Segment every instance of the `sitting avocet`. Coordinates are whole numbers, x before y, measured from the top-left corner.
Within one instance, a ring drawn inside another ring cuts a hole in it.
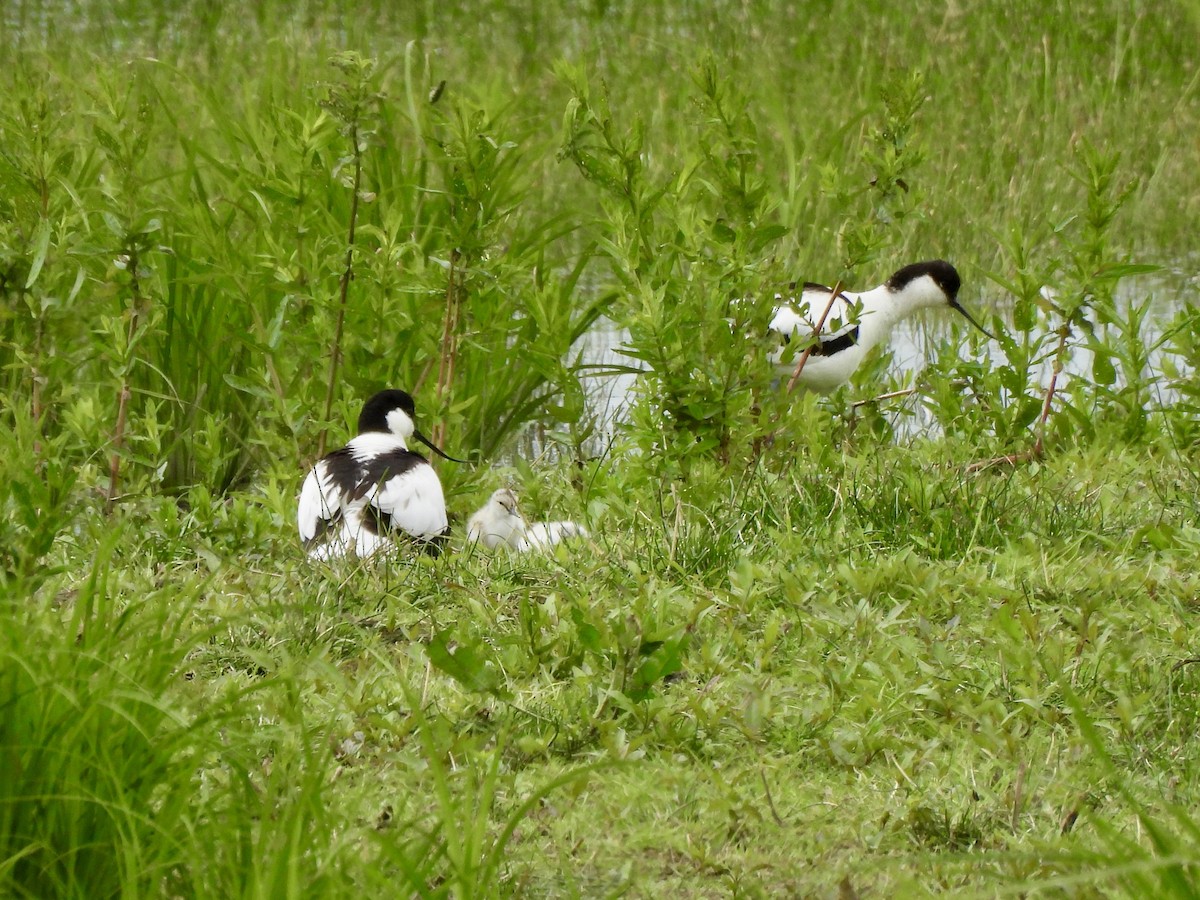
[[[519,511],[517,497],[511,489],[503,488],[493,493],[486,504],[473,514],[468,522],[468,542],[480,542],[489,549],[504,545],[521,552],[546,549],[570,537],[589,538],[589,533],[583,526],[571,521],[563,521],[527,523]]]
[[[841,291],[833,303],[798,380],[799,385],[821,392],[831,391],[847,381],[873,347],[886,341],[897,323],[920,309],[947,306],[959,312],[973,325],[989,337],[995,339],[959,303],[957,297],[961,284],[959,273],[951,264],[941,259],[911,264],[895,272],[884,285],[860,293]],[[783,372],[791,373],[797,360],[784,348],[794,337],[802,341],[811,337],[817,322],[829,303],[833,289],[820,284],[806,283],[796,305],[781,304],[774,311],[768,330],[781,336],[781,345],[768,356]]]
[[[414,400],[407,392],[387,389],[372,396],[364,405],[358,421],[358,433],[346,446],[321,458],[308,473],[300,494],[297,518],[299,533],[312,558],[323,560],[347,555],[368,557],[403,535],[436,556],[448,536],[449,528],[443,491],[435,470],[423,456],[408,449],[407,438],[416,438],[444,458],[462,462],[446,455],[416,429]]]

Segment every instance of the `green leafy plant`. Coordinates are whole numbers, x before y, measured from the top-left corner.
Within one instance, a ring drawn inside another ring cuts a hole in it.
[[[616,319],[631,334],[625,353],[644,364],[639,402],[630,419],[644,450],[652,446],[669,457],[684,460],[698,452],[731,457],[733,439],[751,424],[755,398],[767,379],[762,366],[754,377],[746,365],[746,332],[761,326],[766,313],[744,297],[760,294],[770,278],[761,263],[770,246],[787,231],[770,219],[770,204],[758,168],[755,133],[743,100],[709,59],[695,71],[695,112],[701,126],[694,160],[680,159],[678,174],[653,179],[644,169],[645,130],[637,120],[624,131],[615,121],[603,92],[595,98],[583,74],[564,69],[561,74],[574,92],[565,116],[561,157],[571,160],[585,179],[601,188],[609,237],[600,244],[623,296]]]
[[[374,199],[374,194],[363,189],[363,172],[365,153],[375,136],[374,108],[384,98],[374,87],[372,80],[376,65],[374,60],[364,58],[355,53],[343,53],[330,60],[343,79],[331,86],[322,105],[341,125],[340,131],[349,143],[349,153],[339,160],[330,177],[340,181],[351,191],[346,243],[345,265],[340,278],[325,397],[324,420],[328,421],[332,411],[337,385],[350,283],[354,273],[355,238],[360,202]],[[317,455],[322,456],[325,452],[327,431],[323,428],[319,435]],[[344,169],[349,170],[339,179]]]

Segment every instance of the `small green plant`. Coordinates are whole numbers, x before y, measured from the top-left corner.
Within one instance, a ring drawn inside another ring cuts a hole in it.
[[[111,511],[120,493],[123,460],[127,455],[129,420],[135,385],[144,376],[138,371],[145,363],[141,346],[147,334],[153,331],[161,314],[154,267],[164,248],[159,242],[163,213],[152,188],[151,161],[148,154],[155,126],[154,106],[144,75],[139,74],[129,81],[104,83],[97,94],[92,133],[107,162],[104,178],[98,180],[100,217],[106,229],[108,246],[113,254],[106,276],[120,302],[120,313],[103,316],[101,330],[109,349],[109,368],[116,387],[115,416],[109,441],[110,453],[106,507]]]
[[[590,775],[613,764],[609,763],[575,767],[527,792],[519,801],[510,798],[518,774],[509,770],[507,739],[502,735],[484,745],[456,736],[454,726],[441,715],[422,710],[420,697],[410,689],[404,691],[411,709],[422,758],[427,762],[431,801],[429,809],[391,833],[384,832],[375,839],[385,861],[396,867],[410,890],[419,896],[491,897],[520,884],[521,876],[507,861],[507,851],[519,827],[559,790],[573,786],[577,793]],[[430,657],[441,661],[439,668],[450,669],[458,681],[478,690],[481,667],[464,658],[456,660],[442,643]]]
[[[753,375],[746,362],[747,334],[765,326],[765,306],[748,298],[762,295],[771,278],[762,260],[787,230],[771,220],[768,196],[758,168],[755,133],[743,99],[709,59],[696,68],[694,109],[699,137],[693,158],[680,154],[677,174],[654,179],[646,172],[641,158],[647,153],[644,125],[636,121],[624,131],[615,121],[604,93],[595,97],[583,74],[565,69],[560,73],[574,92],[565,116],[561,157],[571,160],[584,178],[600,188],[610,237],[600,244],[622,295],[616,318],[631,334],[625,353],[645,365],[639,399],[630,421],[642,447],[684,461],[698,452],[731,458],[735,436],[746,443],[753,439],[752,410],[767,378],[761,365]]]
[[[999,370],[1000,387],[1008,397],[1012,412],[1001,417],[1013,426],[1004,432],[1012,435],[1034,424],[1033,447],[980,465],[1036,459],[1044,456],[1046,436],[1055,402],[1063,403],[1062,432],[1074,431],[1080,440],[1095,438],[1100,424],[1116,414],[1123,418],[1122,439],[1135,440],[1144,435],[1152,380],[1147,363],[1154,346],[1146,342],[1145,326],[1150,303],[1118,299],[1117,286],[1124,278],[1156,272],[1158,267],[1113,258],[1112,233],[1117,215],[1135,189],[1135,183],[1118,184],[1119,156],[1097,150],[1086,143],[1079,147],[1074,177],[1085,188],[1085,211],[1078,219],[1073,215],[1053,230],[1064,258],[1060,266],[1037,268],[1023,244],[1013,245],[1013,258],[1022,268],[1016,280],[992,277],[1019,299],[1014,316],[1020,342],[1008,335],[1000,343],[1010,362]],[[1076,348],[1085,348],[1092,353],[1091,383],[1075,380],[1064,398],[1059,384]],[[1042,363],[1048,364],[1050,374],[1039,403],[1034,400],[1020,372],[1034,370]],[[1045,323],[1042,336],[1030,336],[1035,323]],[[1117,385],[1118,371],[1114,361],[1119,363],[1124,383]],[[983,391],[997,393],[985,380]],[[1100,335],[1115,336],[1117,340],[1102,340]],[[979,386],[978,374],[971,381]]]
[[[345,262],[339,281],[334,329],[326,387],[323,420],[328,422],[331,416],[338,383],[338,374],[350,284],[354,274],[355,240],[360,202],[374,199],[374,193],[362,189],[365,154],[376,134],[375,108],[383,99],[373,83],[376,62],[349,51],[333,57],[329,63],[339,71],[342,80],[330,86],[322,105],[341,125],[341,131],[349,146],[349,153],[340,160],[330,175],[350,190],[350,206],[347,227]],[[317,456],[324,456],[328,429],[323,426],[318,439]]]
[[[851,278],[865,265],[878,259],[883,251],[897,242],[897,236],[910,218],[921,215],[921,195],[916,189],[916,171],[922,164],[926,155],[917,131],[917,118],[929,96],[924,74],[920,70],[893,73],[880,91],[881,111],[877,125],[867,131],[859,147],[859,166],[844,175],[831,165],[822,171],[823,189],[835,197],[835,207],[838,211],[837,243],[841,253],[841,278]]]
[[[43,581],[55,574],[56,566],[49,560],[56,540],[73,518],[78,465],[70,451],[71,443],[69,436],[58,433],[46,439],[31,411],[21,406],[10,406],[4,417],[4,436],[0,440],[0,451],[9,462],[0,469],[0,506],[8,522],[0,535],[0,584],[7,594],[4,603],[17,605],[34,594]]]

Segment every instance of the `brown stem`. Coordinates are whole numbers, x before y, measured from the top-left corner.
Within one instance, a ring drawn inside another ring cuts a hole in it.
[[[843,283],[839,280],[834,287],[829,301],[814,327],[812,333],[813,338],[818,336],[831,310],[834,303],[840,295]],[[786,393],[791,394],[806,363],[816,345],[812,343],[806,348],[799,359],[787,385]]]
[[[784,826],[785,822],[779,813],[773,800],[766,774],[764,769],[760,767],[760,775],[764,789],[765,794],[771,814],[778,826]]]
[[[435,361],[431,356],[427,361],[420,374],[414,383],[410,391],[414,396],[419,394],[423,385],[427,379]]]
[[[35,433],[34,448],[35,457],[40,458],[41,454],[40,427],[43,410],[40,364],[44,337],[45,316],[44,311],[36,318],[33,363],[31,374],[31,411]],[[48,220],[50,213],[50,192],[48,179],[43,175],[38,179],[41,208],[41,218]]]
[[[1066,343],[1070,335],[1071,331],[1069,322],[1065,322],[1059,331],[1059,342],[1055,354],[1055,359],[1050,382],[1047,389],[1038,422],[1037,435],[1033,450],[1039,459],[1044,451],[1044,441],[1045,427],[1049,414],[1052,400],[1056,390],[1057,382],[1063,370],[1063,359]]]
[[[1012,810],[1010,820],[1010,826],[1013,833],[1018,833],[1021,813],[1023,809],[1025,780],[1027,771],[1027,764],[1025,760],[1020,760],[1013,790]]]
[[[328,431],[328,424],[331,417],[336,385],[337,373],[340,359],[349,284],[353,274],[353,255],[362,168],[362,155],[358,147],[357,126],[352,124],[350,134],[355,160],[355,165],[348,233],[345,266],[340,281],[340,297],[334,338],[331,350],[330,367],[324,408],[323,423],[318,442],[318,457],[324,456]]]
[[[118,410],[112,438],[112,454],[110,460],[110,479],[105,506],[105,512],[110,514],[114,507],[119,486],[121,453],[124,446],[129,401],[131,396],[130,379],[129,380],[134,341],[139,327],[141,300],[138,272],[139,260],[136,245],[130,247],[128,255],[128,269],[131,273],[131,306],[129,327],[127,332],[126,357],[118,401]]]
[[[980,461],[971,464],[965,469],[969,473],[974,473],[1001,465],[1013,465],[1043,458],[1045,449],[1044,438],[1046,425],[1059,378],[1063,370],[1063,357],[1067,341],[1071,333],[1070,322],[1065,322],[1059,330],[1059,342],[1055,352],[1055,359],[1049,384],[1046,391],[1037,424],[1037,433],[1033,447],[1026,451]]]
[[[106,513],[111,512],[114,506],[119,485],[121,452],[123,448],[128,406],[131,393],[127,378],[122,383],[119,396],[118,411],[112,441],[112,451],[109,470],[110,479],[105,508]]]
[[[1014,466],[1019,463],[1026,462],[1039,457],[1033,449],[1021,452],[974,462],[967,466],[965,472],[971,474],[1002,465],[1009,465]]]
[[[450,266],[446,294],[446,309],[444,319],[436,393],[439,409],[453,379],[457,353],[457,328],[461,294],[459,287],[457,265],[460,255],[458,249],[452,249],[450,256]],[[445,436],[445,423],[439,420],[432,430],[432,440],[438,447],[442,446]]]
[[[33,351],[33,363],[31,367],[31,395],[30,408],[33,424],[35,437],[33,449],[35,457],[40,460],[41,454],[41,442],[39,436],[41,432],[41,420],[43,412],[42,391],[42,375],[40,369],[44,332],[44,317],[40,314],[35,321],[35,339]]]
[[[909,396],[917,392],[918,388],[914,387],[913,388],[903,389],[885,393],[874,397],[856,401],[852,403],[852,408],[856,409],[866,405],[892,399]]]

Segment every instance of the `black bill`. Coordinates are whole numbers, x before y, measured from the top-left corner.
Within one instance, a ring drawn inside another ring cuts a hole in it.
[[[432,443],[431,441],[418,431],[414,430],[413,437],[422,443],[444,459],[458,463],[469,464],[467,460],[458,459],[450,456]]]
[[[950,306],[964,316],[972,325],[991,339],[996,340],[995,336],[988,331],[978,322],[959,304],[957,300],[950,300]]]

